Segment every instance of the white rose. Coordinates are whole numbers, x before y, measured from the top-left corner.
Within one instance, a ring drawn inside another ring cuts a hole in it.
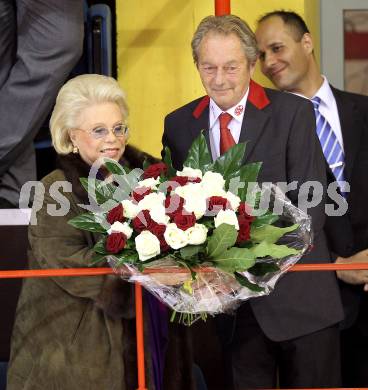
[[[239,226],[236,214],[233,210],[220,210],[216,217],[214,219],[215,226],[216,228],[222,224],[225,223],[231,225],[232,225],[237,229],[235,230],[239,230]]]
[[[151,217],[156,223],[161,224],[167,225],[169,223],[170,219],[170,217],[165,214],[165,208],[162,204],[162,206],[158,206],[150,210],[150,215]]]
[[[160,253],[160,242],[158,238],[153,234],[146,230],[140,233],[135,239],[135,243],[138,254],[141,261],[144,261],[154,257]]]
[[[222,175],[219,173],[208,171],[204,174],[204,175],[201,183],[203,187],[203,188],[207,187],[215,189],[223,189],[225,184],[225,181]]]
[[[175,223],[172,223],[168,224],[166,229],[164,235],[165,240],[170,247],[174,249],[179,249],[187,245],[188,243],[188,238],[186,232],[178,228]]]
[[[203,217],[203,216],[206,212],[207,208],[206,198],[203,196],[195,196],[185,199],[184,205],[184,208],[187,212],[191,213],[193,212],[197,220]]]
[[[154,192],[145,196],[137,205],[139,210],[151,210],[157,207],[163,206],[164,201],[165,199],[165,195],[161,192]]]
[[[183,167],[183,170],[181,171],[177,171],[176,174],[178,176],[184,176],[192,178],[202,178],[202,173],[200,169],[195,169],[188,167]]]
[[[203,192],[207,198],[209,198],[213,196],[220,196],[224,198],[226,198],[226,194],[225,190],[219,187],[213,187],[208,185],[204,185],[203,188]]]
[[[232,211],[237,211],[238,208],[240,204],[241,200],[238,196],[229,191],[227,192],[226,193],[225,198],[230,202],[231,208],[234,210]]]
[[[190,198],[194,196],[203,196],[203,189],[200,183],[189,183],[185,185],[177,187],[173,192],[178,195],[185,199]]]
[[[202,224],[196,224],[193,226],[186,230],[186,232],[188,239],[188,243],[192,245],[199,245],[205,242],[207,237],[207,234],[208,230],[206,226]]]
[[[174,192],[178,195],[184,199],[184,207],[186,211],[190,213],[193,212],[198,220],[200,218],[205,214],[206,210],[206,196],[200,183],[191,183],[184,186],[176,188]]]
[[[108,234],[110,234],[114,232],[120,232],[124,234],[127,238],[128,239],[131,237],[133,230],[129,225],[127,222],[122,223],[117,221],[115,222],[114,222],[108,230]]]
[[[123,209],[123,214],[125,218],[131,219],[135,218],[140,210],[139,209],[136,204],[129,200],[124,200],[120,203],[122,203]]]
[[[156,179],[152,178],[148,178],[138,182],[136,188],[143,187],[147,187],[153,189],[157,189],[157,185],[161,184],[160,183],[160,179],[158,178]]]

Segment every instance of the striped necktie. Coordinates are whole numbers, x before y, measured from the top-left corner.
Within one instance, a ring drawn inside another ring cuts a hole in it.
[[[338,183],[339,187],[343,190],[342,186],[340,182],[344,181],[344,153],[342,148],[338,140],[329,123],[323,115],[319,112],[319,107],[321,100],[318,96],[311,99],[314,106],[315,113],[316,119],[316,129],[318,137],[320,141],[325,158],[335,178]]]

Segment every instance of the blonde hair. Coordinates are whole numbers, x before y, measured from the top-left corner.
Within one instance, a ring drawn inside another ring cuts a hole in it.
[[[191,43],[193,59],[196,65],[198,64],[198,52],[200,44],[205,35],[212,32],[224,35],[235,34],[239,39],[244,49],[245,57],[247,58],[249,65],[255,63],[259,53],[256,40],[255,35],[247,23],[236,15],[224,15],[222,16],[208,16],[203,19],[198,26],[195,32]]]
[[[106,76],[95,74],[84,74],[69,80],[59,91],[50,121],[50,128],[53,146],[58,154],[67,154],[72,152],[73,146],[69,134],[69,130],[78,126],[77,119],[81,112],[86,108],[94,104],[105,103],[116,103],[119,107],[124,118],[126,119],[128,115],[128,107],[126,102],[124,93],[115,79]]]

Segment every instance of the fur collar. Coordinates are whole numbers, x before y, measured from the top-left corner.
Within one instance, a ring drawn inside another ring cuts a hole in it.
[[[67,181],[72,184],[73,194],[82,202],[86,204],[89,203],[88,195],[86,191],[81,184],[79,179],[82,177],[88,177],[90,169],[90,166],[86,163],[80,158],[79,154],[71,153],[67,155],[58,155],[56,166],[63,171]]]

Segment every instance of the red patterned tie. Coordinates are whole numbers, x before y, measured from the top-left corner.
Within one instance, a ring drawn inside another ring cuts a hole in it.
[[[219,117],[220,127],[220,155],[224,154],[227,150],[236,144],[228,127],[229,124],[232,119],[233,118],[231,114],[227,113],[221,113]]]

